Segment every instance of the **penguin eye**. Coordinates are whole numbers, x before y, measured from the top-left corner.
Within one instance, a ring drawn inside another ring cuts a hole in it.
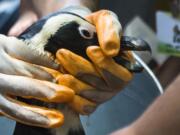
[[[82,37],[86,39],[92,39],[94,35],[92,31],[88,30],[88,29],[83,27],[79,27],[79,32]]]

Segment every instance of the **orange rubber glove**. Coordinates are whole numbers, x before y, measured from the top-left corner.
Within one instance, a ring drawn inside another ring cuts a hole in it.
[[[121,26],[115,14],[110,11],[102,10],[97,12],[93,13],[86,17],[88,21],[89,21],[96,26],[98,38],[99,40],[100,46],[89,46],[86,51],[87,56],[89,57],[90,61],[66,49],[61,49],[56,53],[56,57],[59,62],[62,66],[66,72],[64,72],[65,74],[60,76],[58,80],[59,84],[64,85],[74,90],[76,94],[75,98],[69,105],[73,108],[78,112],[82,114],[88,114],[93,112],[99,104],[104,102],[110,99],[125,87],[129,82],[132,79],[133,75],[128,69],[120,64],[117,64],[113,58],[113,57],[118,55],[121,58],[133,64],[135,62],[131,53],[131,52],[120,52],[120,41],[122,33]]]
[[[0,67],[0,113],[6,116],[19,122],[24,123],[30,125],[43,127],[47,128],[52,127],[57,127],[62,125],[64,121],[64,117],[62,113],[56,110],[52,109],[48,109],[43,107],[30,105],[24,103],[17,100],[15,96],[31,99],[35,99],[40,100],[46,102],[65,103],[69,102],[73,100],[74,92],[72,89],[62,85],[58,85],[51,82],[55,79],[40,66],[44,66],[55,69],[59,67],[51,60],[47,57],[40,55],[37,51],[33,50],[26,45],[21,41],[16,38],[12,37],[7,37],[0,34],[0,58],[1,62]],[[29,64],[33,62],[35,64]]]
[[[14,100],[10,97],[5,97],[8,95],[19,96],[27,98],[35,98],[47,102],[51,102],[66,103],[79,113],[87,115],[93,112],[98,105],[110,99],[126,86],[128,82],[132,79],[133,75],[124,64],[133,67],[135,62],[131,53],[127,51],[125,52],[120,50],[121,46],[120,43],[121,31],[121,27],[116,16],[111,11],[102,10],[87,16],[87,19],[96,26],[97,33],[100,45],[100,47],[96,45],[89,46],[86,50],[86,53],[90,60],[88,60],[66,49],[59,49],[56,54],[56,58],[60,65],[59,71],[43,67],[39,67],[38,70],[31,67],[32,64],[27,65],[19,59],[32,63],[41,65],[46,65],[45,59],[37,63],[38,57],[46,56],[44,51],[42,56],[37,55],[33,56],[36,50],[33,50],[31,55],[31,50],[24,47],[15,47],[19,44],[27,43],[30,47],[37,48],[33,45],[37,45],[33,37],[31,41],[31,39],[27,42],[21,42],[16,39],[7,38],[2,38],[3,43],[1,56],[3,60],[9,61],[10,65],[8,64],[1,69],[3,79],[4,77],[10,86],[6,83],[1,85],[1,86],[9,89],[0,95],[0,111],[6,116],[26,124],[44,127],[55,127],[60,126],[63,122],[63,115],[58,111],[46,109],[41,107],[27,105]],[[43,74],[38,72],[37,76],[35,71],[39,71],[43,69],[51,74],[59,85],[56,85],[49,82],[44,82],[35,79],[39,79]],[[17,77],[12,75],[22,75],[29,76],[32,78]],[[27,83],[29,87],[25,87],[23,83],[18,85],[17,81]],[[52,25],[49,20],[45,27],[51,28]],[[40,48],[36,51],[42,52],[43,48]],[[7,48],[10,42],[14,44]],[[10,73],[10,77],[3,74]],[[88,22],[80,22],[86,25]],[[38,34],[46,34],[46,32],[42,32]],[[58,16],[56,19],[60,18],[60,22],[62,18]],[[74,19],[78,19],[78,16],[75,16]],[[115,55],[118,59],[114,60]],[[42,91],[43,87],[47,90]],[[36,42],[40,44],[45,42]],[[37,41],[41,40],[37,37]],[[11,65],[14,67],[12,71]],[[120,61],[119,64],[115,61]],[[68,15],[63,17],[70,17]],[[42,117],[37,119],[40,115]],[[22,56],[25,56],[24,60]],[[33,91],[29,91],[32,89],[33,87]],[[74,91],[76,95],[74,97]],[[39,36],[43,37],[44,35]]]

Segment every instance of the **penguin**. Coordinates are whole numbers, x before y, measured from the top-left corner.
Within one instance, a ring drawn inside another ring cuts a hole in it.
[[[85,49],[90,45],[99,45],[96,30],[94,26],[82,17],[79,15],[71,12],[65,11],[59,11],[41,19],[35,23],[22,33],[18,38],[19,39],[26,43],[25,44],[39,52],[42,55],[46,55],[50,57],[54,57],[58,49],[63,48],[69,49],[75,53],[82,56],[88,60]],[[65,122],[63,126],[55,129],[48,129],[26,125],[18,123],[16,125],[15,130],[13,135],[25,135],[23,134],[30,135],[85,135],[82,125],[80,121],[79,115],[70,108],[64,104],[56,104],[46,103],[39,101],[34,100],[20,99],[24,102],[31,104],[39,105],[44,106],[50,108],[60,109],[63,113],[65,117]],[[138,50],[143,51],[150,50],[149,45],[145,41],[134,38],[126,37],[122,37],[121,44],[123,50]],[[118,58],[114,58],[117,62],[123,65],[133,72],[138,72],[142,71],[142,67],[139,65],[132,66],[127,60],[120,59]]]

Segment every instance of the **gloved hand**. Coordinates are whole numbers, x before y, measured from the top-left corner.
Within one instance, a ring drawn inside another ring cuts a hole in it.
[[[130,79],[131,79],[132,75],[128,70],[122,66],[113,61],[112,56],[116,56],[119,52],[120,48],[120,39],[121,27],[116,17],[112,12],[108,11],[99,11],[101,12],[94,13],[87,17],[88,20],[96,26],[99,40],[102,50],[98,47],[93,46],[88,48],[88,54],[89,58],[92,59],[93,63],[69,51],[64,49],[60,50],[57,54],[57,58],[67,72],[63,72],[67,74],[65,74],[45,68],[44,69],[54,76],[58,81],[60,85],[63,85],[74,90],[76,94],[72,101],[72,102],[68,104],[78,112],[82,114],[88,114],[93,112],[97,106],[99,104],[106,101],[116,94],[120,90],[126,85]],[[122,53],[121,56],[126,58],[131,61],[134,61],[130,53]],[[97,19],[99,18],[103,19],[105,24],[101,26],[102,22]],[[97,56],[100,59],[96,59]],[[103,28],[105,31],[102,32]],[[41,64],[44,62],[42,60]],[[36,97],[36,93],[34,96]],[[103,37],[106,36],[106,38]]]
[[[87,114],[93,112],[99,104],[104,102],[110,99],[125,87],[131,79],[132,79],[133,75],[127,68],[120,64],[117,64],[113,58],[115,56],[119,56],[120,59],[123,58],[123,61],[133,65],[134,61],[135,62],[131,53],[132,52],[124,52],[120,50],[120,41],[122,33],[121,26],[115,14],[110,11],[102,10],[97,12],[93,13],[86,17],[87,20],[96,26],[97,33],[100,45],[101,46],[91,46],[87,48],[87,54],[90,60],[88,60],[66,49],[61,49],[55,54],[58,60],[64,68],[66,74],[59,77],[59,84],[64,85],[74,90],[75,90],[76,95],[73,101],[69,105],[77,111],[83,114]]]
[[[46,66],[46,69],[50,68],[55,69],[59,67],[52,60],[45,56],[41,55],[27,46],[21,41],[16,38],[12,37],[7,37],[0,34],[0,62],[1,60],[0,67],[0,111],[2,114],[19,122],[31,125],[45,127],[55,127],[63,124],[64,118],[62,113],[58,111],[51,109],[44,108],[42,107],[29,105],[19,101],[15,97],[17,96],[25,98],[32,98],[47,102],[54,102],[61,103],[70,102],[73,98],[74,94],[73,90],[65,86],[56,84],[49,82],[54,80],[54,76],[56,72],[50,74],[45,71],[42,66]],[[33,62],[35,64],[29,64]]]
[[[59,50],[56,55],[58,60],[61,65],[60,72],[47,68],[41,67],[42,68],[49,73],[58,81],[59,85],[65,86],[70,89],[74,90],[76,94],[72,99],[73,100],[68,100],[69,105],[81,114],[89,114],[93,112],[99,104],[104,102],[110,99],[126,86],[128,82],[132,79],[132,74],[124,65],[128,63],[131,67],[135,62],[131,53],[120,50],[120,46],[121,26],[118,21],[116,17],[112,12],[103,10],[96,13],[94,13],[87,17],[88,20],[96,26],[98,36],[100,45],[100,47],[96,46],[91,46],[87,48],[87,54],[89,57],[90,61],[82,57],[75,54],[68,50],[64,49]],[[119,56],[118,60],[121,60],[118,63],[122,63],[122,65],[116,63],[113,58],[115,56]],[[42,126],[47,127],[53,127],[53,124],[44,126],[43,123],[39,124],[39,125],[35,123],[34,125]],[[62,114],[56,117],[62,120]],[[104,21],[100,23],[99,18]],[[36,60],[32,62],[36,64]],[[42,60],[41,63],[45,63]],[[36,97],[37,92],[34,96]]]

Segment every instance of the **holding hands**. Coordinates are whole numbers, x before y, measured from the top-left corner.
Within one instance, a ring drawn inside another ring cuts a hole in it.
[[[66,44],[57,48],[55,54],[49,53],[56,56],[53,60],[47,55],[43,55],[31,47],[27,46],[25,42],[16,38],[10,37],[0,36],[0,44],[2,53],[1,53],[0,57],[3,64],[0,65],[0,76],[2,80],[0,84],[1,89],[0,92],[0,109],[1,113],[20,122],[31,125],[49,128],[50,127],[56,127],[62,125],[64,120],[63,114],[57,110],[49,109],[37,106],[28,105],[17,100],[13,97],[19,96],[25,98],[34,98],[45,102],[66,103],[77,112],[84,115],[88,115],[94,111],[98,105],[110,99],[123,89],[133,77],[132,71],[138,69],[138,68],[131,52],[122,50],[122,44],[126,39],[121,37],[122,35],[122,29],[117,17],[113,12],[105,10],[101,10],[85,17],[87,21],[81,19],[85,22],[84,29],[78,29],[81,37],[91,40],[91,32],[95,33],[97,32],[98,41],[100,46],[97,44],[90,44],[89,42],[87,47],[84,51],[77,54],[66,48]],[[50,42],[50,47],[55,45],[56,42]],[[95,26],[95,29],[90,29],[92,24]],[[136,49],[142,48],[142,46],[134,47]],[[87,57],[84,57],[80,54],[86,54]],[[77,49],[81,48],[81,43]],[[59,37],[63,37],[63,35],[58,35]],[[66,33],[62,33],[67,36]],[[73,43],[71,47],[73,48]]]

